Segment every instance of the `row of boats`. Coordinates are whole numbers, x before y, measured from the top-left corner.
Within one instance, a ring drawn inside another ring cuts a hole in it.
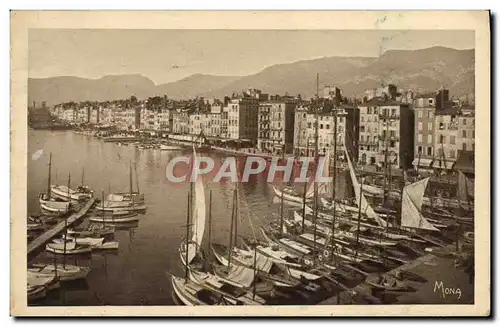
[[[169,272],[176,301],[185,305],[252,305],[281,304],[289,302],[307,304],[316,303],[341,291],[352,295],[352,286],[362,281],[371,289],[403,293],[412,289],[411,282],[426,282],[424,278],[399,268],[397,273],[389,272],[429,252],[439,256],[458,257],[462,248],[458,248],[459,236],[463,245],[473,246],[473,232],[459,227],[472,225],[473,217],[459,216],[443,209],[436,211],[423,209],[424,194],[429,178],[406,184],[399,195],[401,199],[399,209],[389,209],[372,205],[365,195],[365,185],[357,180],[349,154],[345,148],[355,198],[355,205],[334,200],[327,196],[328,185],[316,183],[305,187],[302,195],[291,188],[271,186],[282,203],[280,217],[268,216],[263,227],[254,227],[249,216],[253,236],[244,238],[237,234],[239,200],[237,186],[234,192],[229,244],[211,243],[211,210],[208,215],[208,248],[203,242],[206,219],[205,191],[201,179],[196,182],[188,198],[188,207],[186,235],[179,248],[180,260],[185,269],[184,277],[173,275]],[[302,209],[294,210],[288,217],[284,216],[283,205],[285,201],[302,204]],[[368,292],[357,298],[365,303],[380,303],[381,299]],[[458,250],[452,250],[449,245],[456,241]],[[193,148],[195,160],[197,151]]]
[[[50,167],[53,159],[50,154],[49,163],[49,173],[48,192],[39,195],[41,215],[28,217],[28,236],[34,232],[44,231],[64,219],[63,233],[60,237],[52,239],[45,247],[45,251],[55,255],[61,255],[65,257],[69,255],[84,255],[89,254],[96,250],[116,250],[120,247],[118,241],[114,241],[114,234],[119,225],[130,225],[130,223],[137,223],[146,209],[144,194],[140,194],[138,182],[136,192],[132,188],[132,165],[130,165],[130,191],[126,193],[111,193],[105,198],[103,192],[101,201],[88,215],[88,223],[86,227],[80,228],[70,228],[67,223],[69,214],[74,211],[78,210],[80,206],[93,197],[94,193],[88,186],[81,186],[76,189],[71,189],[69,179],[68,186],[50,185]],[[66,259],[59,265],[54,258],[54,263],[42,264],[28,264],[28,277],[27,292],[29,301],[43,298],[50,290],[58,287],[60,282],[72,281],[86,278],[90,271],[89,267],[78,266],[66,264]]]

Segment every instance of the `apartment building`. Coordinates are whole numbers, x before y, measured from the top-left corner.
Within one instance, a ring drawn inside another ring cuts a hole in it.
[[[293,152],[295,110],[298,100],[291,98],[284,98],[276,97],[268,101],[262,102],[259,104],[258,121],[258,135],[257,146],[259,150],[271,153],[281,153],[283,148],[287,154]]]

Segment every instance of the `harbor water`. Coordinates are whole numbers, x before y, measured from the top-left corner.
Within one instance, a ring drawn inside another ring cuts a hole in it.
[[[175,184],[167,181],[165,173],[166,165],[174,156],[190,154],[187,152],[161,151],[157,149],[140,149],[134,145],[120,146],[115,143],[106,143],[96,138],[67,131],[30,130],[28,137],[28,166],[27,205],[29,214],[39,214],[38,193],[46,191],[47,184],[49,155],[52,151],[52,184],[67,184],[70,174],[72,187],[80,186],[84,174],[83,182],[95,191],[95,195],[99,200],[103,191],[105,196],[110,192],[129,192],[129,163],[136,163],[139,189],[145,196],[147,210],[137,224],[117,230],[114,237],[119,243],[119,249],[114,252],[97,252],[87,257],[66,257],[66,263],[91,266],[91,271],[85,281],[71,284],[63,284],[60,290],[51,292],[35,305],[174,305],[170,279],[165,272],[183,276],[178,248],[186,232],[186,217],[189,183]],[[279,214],[280,205],[267,181],[267,175],[259,175],[239,187],[239,198],[240,220],[237,233],[249,237],[253,236],[251,225],[257,227],[268,222],[272,214]],[[209,194],[212,190],[212,241],[224,244],[228,243],[234,184],[227,182],[214,183],[208,182],[205,186],[208,207]],[[32,259],[37,262],[52,262],[53,256],[42,252]],[[212,152],[202,154],[220,161],[224,159],[224,155]],[[337,190],[342,187],[344,180],[340,178]],[[285,204],[285,209],[289,211],[294,208]],[[207,238],[208,224],[204,233]],[[58,263],[62,263],[62,258],[58,257]],[[134,177],[134,189],[137,184]]]

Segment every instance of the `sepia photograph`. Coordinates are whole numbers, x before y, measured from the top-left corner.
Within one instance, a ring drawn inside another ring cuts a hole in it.
[[[11,314],[16,315],[176,315],[310,315],[487,316],[490,312],[489,12],[99,12],[11,11],[11,83],[12,181],[11,250]]]

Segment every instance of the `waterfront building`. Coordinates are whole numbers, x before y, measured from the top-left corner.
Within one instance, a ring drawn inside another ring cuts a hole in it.
[[[410,166],[414,157],[414,143],[413,139],[414,121],[413,112],[408,103],[402,103],[384,96],[385,97],[375,97],[359,105],[360,114],[359,131],[359,152],[358,163],[362,165],[369,165],[378,168],[384,167],[387,159],[387,164],[395,168],[401,168],[405,169]]]
[[[432,164],[435,156],[435,146],[434,148],[435,141],[434,137],[435,133],[435,116],[436,106],[434,93],[422,94],[417,96],[413,102],[414,116],[415,120],[414,137],[414,158],[412,164],[416,169],[422,169],[426,170],[432,168]]]
[[[236,140],[249,142],[256,145],[257,141],[258,127],[258,121],[259,99],[267,98],[259,93],[252,89],[252,92],[245,92],[240,95],[233,95],[227,105],[227,134],[226,138]]]
[[[294,130],[294,154],[297,155],[315,156],[316,118],[318,122],[318,146],[319,154],[324,155],[328,150],[333,156],[333,149],[335,137],[335,116],[337,121],[337,151],[339,155],[343,150],[344,141],[355,158],[357,157],[359,126],[359,110],[352,106],[344,104],[333,104],[337,101],[327,100],[323,100],[318,103],[302,103],[295,109]]]
[[[271,153],[280,153],[284,148],[286,153],[293,153],[294,126],[295,111],[298,101],[298,99],[274,97],[270,100],[259,103],[258,122],[258,133],[257,146],[259,150]]]

